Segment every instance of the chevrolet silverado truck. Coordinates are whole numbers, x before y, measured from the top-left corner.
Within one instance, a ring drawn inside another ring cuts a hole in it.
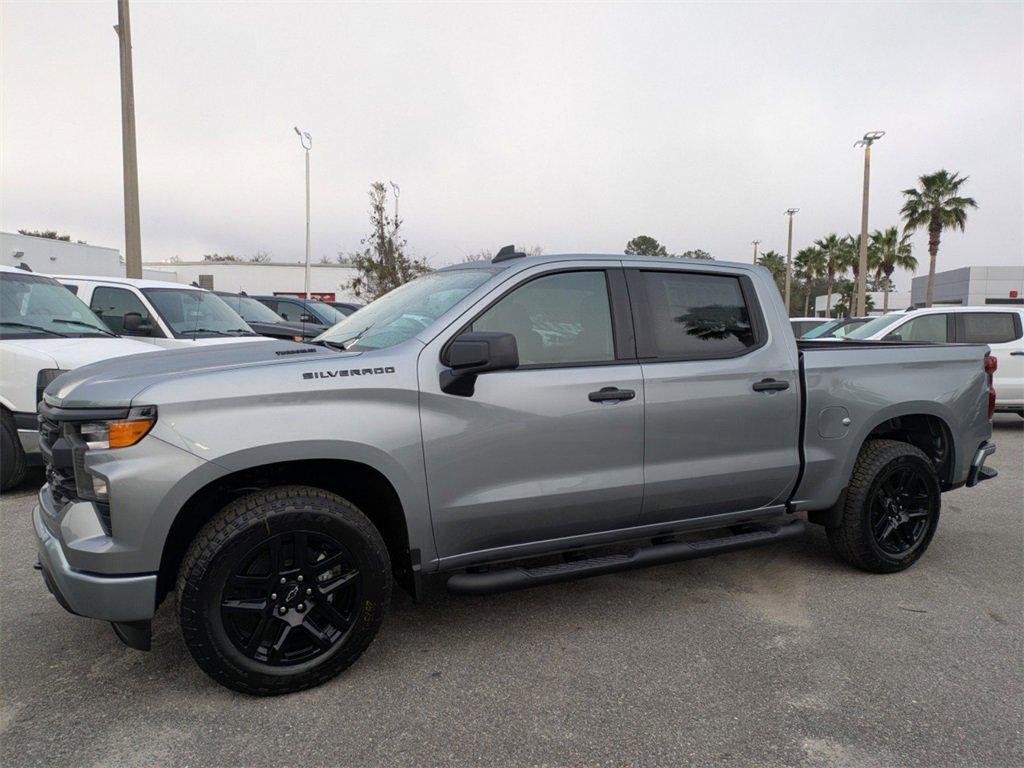
[[[40,571],[52,594],[70,612],[111,622],[121,640],[147,650],[154,612],[172,594],[184,641],[198,665],[216,681],[239,691],[266,696],[321,684],[353,663],[378,633],[395,583],[417,597],[426,575],[441,574],[452,591],[480,594],[716,554],[798,537],[808,521],[823,526],[838,557],[858,568],[882,574],[905,570],[925,553],[939,523],[940,493],[991,477],[992,360],[984,345],[795,340],[771,274],[755,265],[642,257],[579,255],[527,257],[506,247],[492,261],[443,268],[401,286],[306,344],[278,340],[184,350],[96,364],[65,374],[46,388],[40,410],[41,445],[49,468],[33,517]]]

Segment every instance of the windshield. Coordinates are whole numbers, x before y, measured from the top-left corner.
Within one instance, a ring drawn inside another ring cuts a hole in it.
[[[835,319],[818,326],[804,333],[801,337],[803,339],[810,339],[819,338],[828,334],[839,325],[845,322],[841,319]]]
[[[161,317],[177,337],[195,337],[254,335],[243,319],[218,296],[207,291],[187,289],[165,288],[144,288],[143,291]]]
[[[403,285],[369,304],[319,336],[316,340],[345,345],[346,349],[365,350],[386,348],[407,340],[428,326],[463,298],[492,277],[494,273],[488,269],[465,269],[430,273]]]
[[[0,338],[93,337],[112,336],[101,320],[79,299],[62,285],[51,279],[26,273],[0,272]]]
[[[863,325],[847,333],[844,338],[859,339],[867,339],[879,332],[906,318],[906,314],[902,313],[893,313],[874,318]]]
[[[333,325],[340,322],[346,318],[345,314],[329,304],[311,299],[303,302],[308,312],[317,315],[326,325]]]
[[[863,326],[869,321],[865,319],[855,319],[847,322],[843,325],[835,329],[832,335],[837,338],[844,338],[858,328]]]
[[[226,295],[217,294],[229,307],[237,313],[247,322],[259,322],[277,324],[284,322],[282,318],[264,304],[250,297],[230,294]]]

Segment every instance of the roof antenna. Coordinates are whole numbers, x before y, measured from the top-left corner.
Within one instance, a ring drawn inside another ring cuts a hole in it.
[[[18,269],[29,272],[32,272],[32,270],[28,265],[28,264],[24,262],[20,262],[17,266]]]
[[[508,245],[503,247],[502,247],[494,257],[491,263],[498,263],[517,258],[524,258],[526,254],[520,251],[516,251],[514,245]]]

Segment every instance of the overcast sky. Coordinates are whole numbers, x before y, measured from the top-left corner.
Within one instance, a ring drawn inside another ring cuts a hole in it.
[[[304,244],[302,151],[292,125],[312,132],[313,257],[355,250],[367,228],[367,187],[375,178],[398,182],[410,251],[439,264],[509,243],[562,251],[619,252],[634,234],[651,234],[673,251],[702,247],[718,258],[749,259],[752,239],[784,253],[787,207],[797,207],[795,249],[828,232],[859,230],[862,154],[852,143],[867,129],[888,131],[873,153],[871,228],[896,224],[902,189],[942,166],[971,176],[965,191],[979,200],[965,233],[944,235],[939,269],[969,264],[1020,264],[1024,250],[1024,85],[1024,3],[968,4],[384,5],[133,2],[132,11],[144,260],[269,250],[276,260],[301,260]],[[2,142],[0,229],[55,228],[92,243],[124,248],[116,3],[4,3],[0,11]],[[926,235],[915,238],[916,255],[927,270]]]

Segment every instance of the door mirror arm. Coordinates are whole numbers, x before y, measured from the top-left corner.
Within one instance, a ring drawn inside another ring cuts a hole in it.
[[[501,332],[469,332],[458,335],[450,344],[443,356],[442,361],[449,367],[441,372],[439,382],[441,390],[446,393],[466,397],[473,396],[477,376],[483,373],[502,370],[511,370],[518,367],[519,361],[516,339],[513,334]]]

